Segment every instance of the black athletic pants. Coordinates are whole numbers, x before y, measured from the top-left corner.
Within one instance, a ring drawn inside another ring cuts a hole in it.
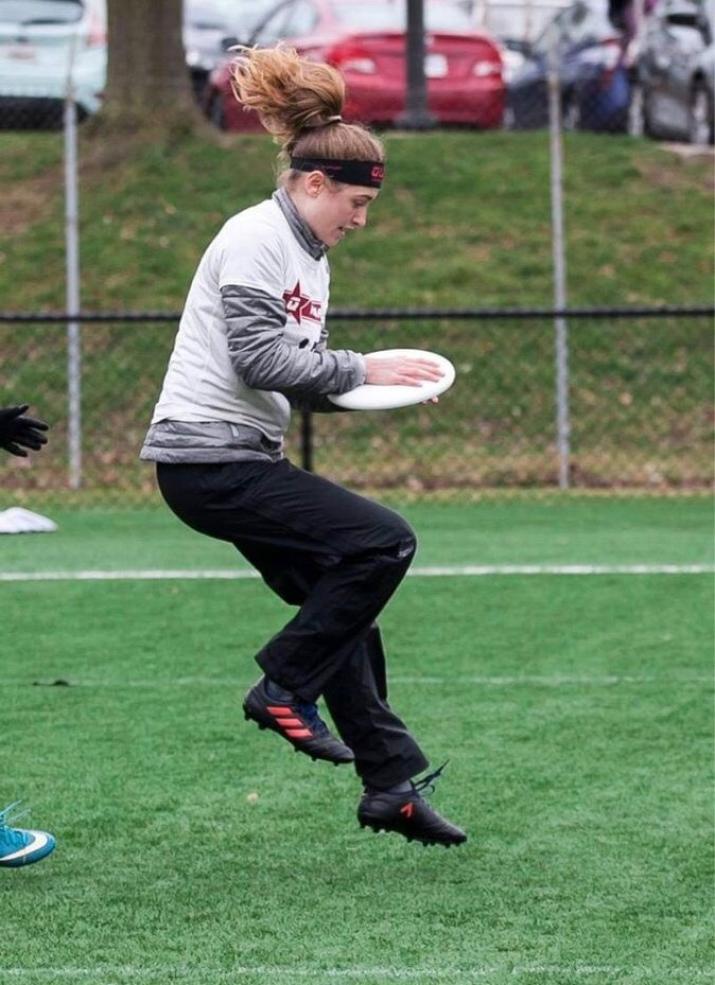
[[[185,523],[200,532],[230,542],[259,571],[267,585],[286,602],[300,607],[294,618],[260,650],[255,659],[269,678],[311,703],[322,694],[341,737],[354,752],[356,769],[365,784],[382,789],[415,776],[429,763],[387,701],[385,658],[376,618],[403,579],[416,550],[415,536],[405,521],[393,511],[298,468],[285,459],[278,462],[251,461],[214,464],[157,464],[158,485],[169,507]]]

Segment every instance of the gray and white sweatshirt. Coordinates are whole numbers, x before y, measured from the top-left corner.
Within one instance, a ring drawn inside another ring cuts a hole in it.
[[[163,385],[140,456],[142,460],[169,463],[205,463],[255,459],[280,460],[291,409],[338,410],[325,395],[345,392],[366,381],[364,356],[349,350],[328,350],[326,320],[330,274],[325,247],[300,216],[287,192],[282,188],[265,201],[230,218],[206,250],[191,285]]]

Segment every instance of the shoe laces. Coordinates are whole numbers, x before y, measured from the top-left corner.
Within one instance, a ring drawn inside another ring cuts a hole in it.
[[[306,722],[315,735],[322,735],[327,734],[329,730],[319,715],[317,705],[313,703],[303,702],[295,702],[294,706],[300,715]]]
[[[16,801],[4,808],[0,813],[0,831],[4,828],[11,828],[9,822],[12,817],[13,827],[17,821],[29,814],[29,810],[25,809],[19,812],[14,810],[20,806],[21,801]]]
[[[0,812],[0,843],[4,850],[3,854],[8,850],[24,847],[28,839],[27,833],[21,829],[16,829],[8,823],[12,817],[13,824],[30,812],[26,810],[18,812],[15,809],[22,803],[19,801],[9,805]]]
[[[436,770],[416,782],[412,781],[413,791],[421,795],[423,792],[432,793],[435,791],[435,783],[440,777],[443,771],[448,764],[449,760],[447,760]]]

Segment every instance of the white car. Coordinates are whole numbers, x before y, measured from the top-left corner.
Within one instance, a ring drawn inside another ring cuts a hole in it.
[[[0,0],[0,124],[5,128],[18,128],[59,125],[62,118],[62,108],[71,82],[81,118],[100,109],[106,76],[106,15],[103,0]]]
[[[275,5],[275,0],[184,0],[183,13],[183,39],[186,58],[196,95],[200,98],[209,75],[225,58],[225,41],[229,38],[233,39],[249,37],[254,26]]]

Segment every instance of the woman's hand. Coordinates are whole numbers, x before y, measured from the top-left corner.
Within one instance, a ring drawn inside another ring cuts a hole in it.
[[[427,358],[400,356],[386,356],[375,354],[365,355],[366,369],[367,373],[365,383],[379,385],[395,385],[418,386],[424,382],[432,382],[440,380],[444,374],[439,364]]]

